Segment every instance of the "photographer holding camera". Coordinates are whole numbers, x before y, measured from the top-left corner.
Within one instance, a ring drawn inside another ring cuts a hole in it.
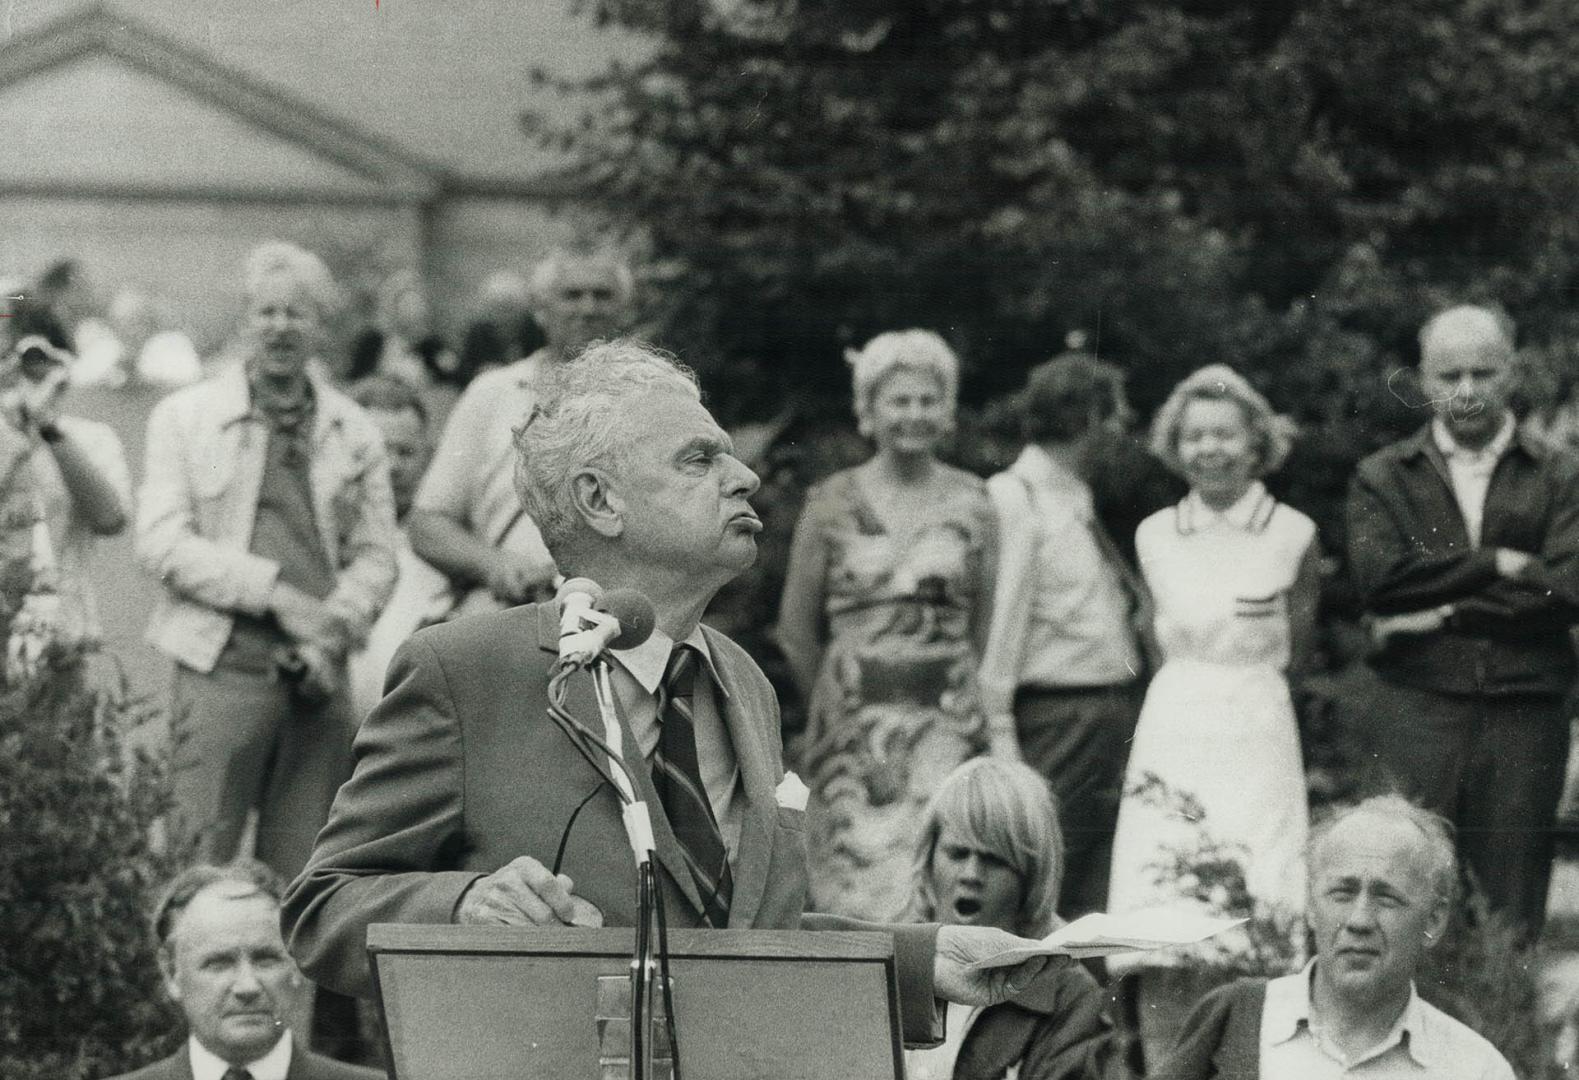
[[[121,533],[131,512],[130,474],[120,442],[108,425],[61,413],[74,361],[70,339],[62,322],[45,303],[23,296],[6,299],[6,318],[0,320],[0,416],[9,432],[26,440],[23,463],[32,493],[32,504],[6,516],[5,529],[19,528],[23,522],[9,519],[26,510],[32,520],[31,580],[12,623],[6,658],[7,678],[13,682],[32,673],[52,642],[69,646],[97,643],[102,633],[86,567],[99,538]]]

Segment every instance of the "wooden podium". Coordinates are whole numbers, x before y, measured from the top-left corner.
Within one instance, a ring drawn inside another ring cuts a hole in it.
[[[502,927],[376,924],[368,930],[368,950],[387,1033],[391,1080],[610,1080],[628,1075],[628,1064],[617,1061],[628,1031],[628,975],[635,934],[629,929],[522,929]],[[882,933],[725,930],[678,930],[669,932],[672,993],[684,1080],[903,1080],[898,996],[892,938]]]

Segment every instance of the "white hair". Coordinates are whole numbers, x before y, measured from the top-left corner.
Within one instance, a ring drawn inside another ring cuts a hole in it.
[[[950,413],[956,408],[959,374],[959,359],[941,336],[931,330],[911,329],[880,333],[859,350],[846,350],[845,359],[852,369],[854,410],[863,434],[868,434],[868,419],[872,403],[881,384],[895,371],[908,370],[932,376],[937,380]]]
[[[1458,887],[1458,864],[1451,824],[1443,817],[1396,793],[1368,797],[1356,803],[1340,807],[1314,824],[1309,832],[1306,848],[1306,863],[1310,873],[1310,880],[1314,881],[1321,846],[1335,828],[1352,817],[1366,816],[1383,818],[1413,827],[1421,834],[1421,850],[1428,860],[1436,899],[1441,902],[1452,902]]]
[[[578,262],[606,265],[612,270],[622,303],[628,303],[635,294],[635,279],[629,264],[622,258],[612,252],[561,247],[553,250],[534,267],[528,282],[528,294],[531,300],[538,301],[550,293],[567,264]]]
[[[564,569],[562,553],[578,531],[572,484],[577,473],[589,467],[618,469],[632,442],[631,409],[657,392],[680,392],[700,401],[700,391],[694,373],[667,352],[632,338],[590,344],[577,358],[551,368],[538,380],[536,405],[516,433],[516,485],[525,510],[538,527],[549,550]]]
[[[339,307],[340,292],[327,265],[316,255],[294,244],[282,241],[268,241],[254,248],[247,257],[244,269],[245,292],[249,300],[254,297],[264,281],[277,276],[284,276],[303,291],[314,303],[321,318],[327,318]]]

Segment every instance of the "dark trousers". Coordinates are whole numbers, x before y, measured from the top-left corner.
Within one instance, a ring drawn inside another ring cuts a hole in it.
[[[177,665],[173,682],[171,726],[176,835],[199,861],[224,863],[236,857],[249,811],[258,810],[255,856],[289,881],[303,869],[341,783],[350,776],[355,721],[344,690],[323,702],[308,702],[277,676],[218,669],[205,675]]]
[[[1492,905],[1521,923],[1532,935],[1539,931],[1544,915],[1554,849],[1556,808],[1562,792],[1569,741],[1569,715],[1563,699],[1540,696],[1447,695],[1393,683],[1372,673],[1372,694],[1358,734],[1401,790],[1455,823],[1460,858]]]
[[[1083,688],[1054,688],[1020,687],[1013,702],[1017,734],[1024,760],[1047,778],[1058,801],[1066,848],[1065,871],[1058,906],[1059,913],[1070,918],[1106,908],[1113,837],[1129,748],[1144,692],[1138,682],[1114,686]]]

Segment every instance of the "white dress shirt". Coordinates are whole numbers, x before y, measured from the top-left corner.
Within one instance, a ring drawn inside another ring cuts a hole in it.
[[[1009,469],[990,478],[986,489],[999,517],[999,558],[991,628],[979,678],[983,707],[990,715],[1008,712],[1018,685],[1043,688],[1096,687],[1129,683],[1138,677],[1141,659],[1130,617],[1131,600],[1116,569],[1099,544],[1091,490],[1085,481],[1054,460],[1044,449],[1028,444]]]
[[[1485,504],[1490,482],[1497,463],[1510,446],[1515,432],[1515,422],[1511,413],[1506,415],[1498,432],[1487,446],[1477,451],[1460,446],[1440,418],[1432,422],[1432,436],[1448,467],[1450,484],[1464,520],[1472,547],[1480,548]]]
[[[731,861],[737,852],[743,810],[737,757],[720,708],[719,695],[726,695],[705,638],[698,626],[685,640],[701,657],[692,702],[692,717],[701,777]],[[674,645],[673,639],[656,629],[647,641],[633,649],[608,651],[617,663],[611,666],[612,688],[643,758],[650,758],[661,736],[656,695]]]
[[[282,1029],[283,1033],[274,1046],[262,1057],[239,1067],[247,1070],[255,1080],[286,1080],[292,1058],[293,1042],[288,1029]],[[188,1048],[193,1080],[221,1080],[232,1066],[200,1044],[195,1037],[189,1037]]]
[[[1349,1060],[1321,1030],[1319,1021],[1312,1014],[1310,990],[1316,961],[1312,959],[1300,973],[1268,982],[1260,1032],[1260,1076],[1280,1080],[1336,1080],[1341,1077],[1390,1078],[1428,1077],[1434,1080],[1514,1080],[1511,1066],[1486,1039],[1420,998],[1412,986],[1409,1001],[1387,1035],[1375,1046]]]

